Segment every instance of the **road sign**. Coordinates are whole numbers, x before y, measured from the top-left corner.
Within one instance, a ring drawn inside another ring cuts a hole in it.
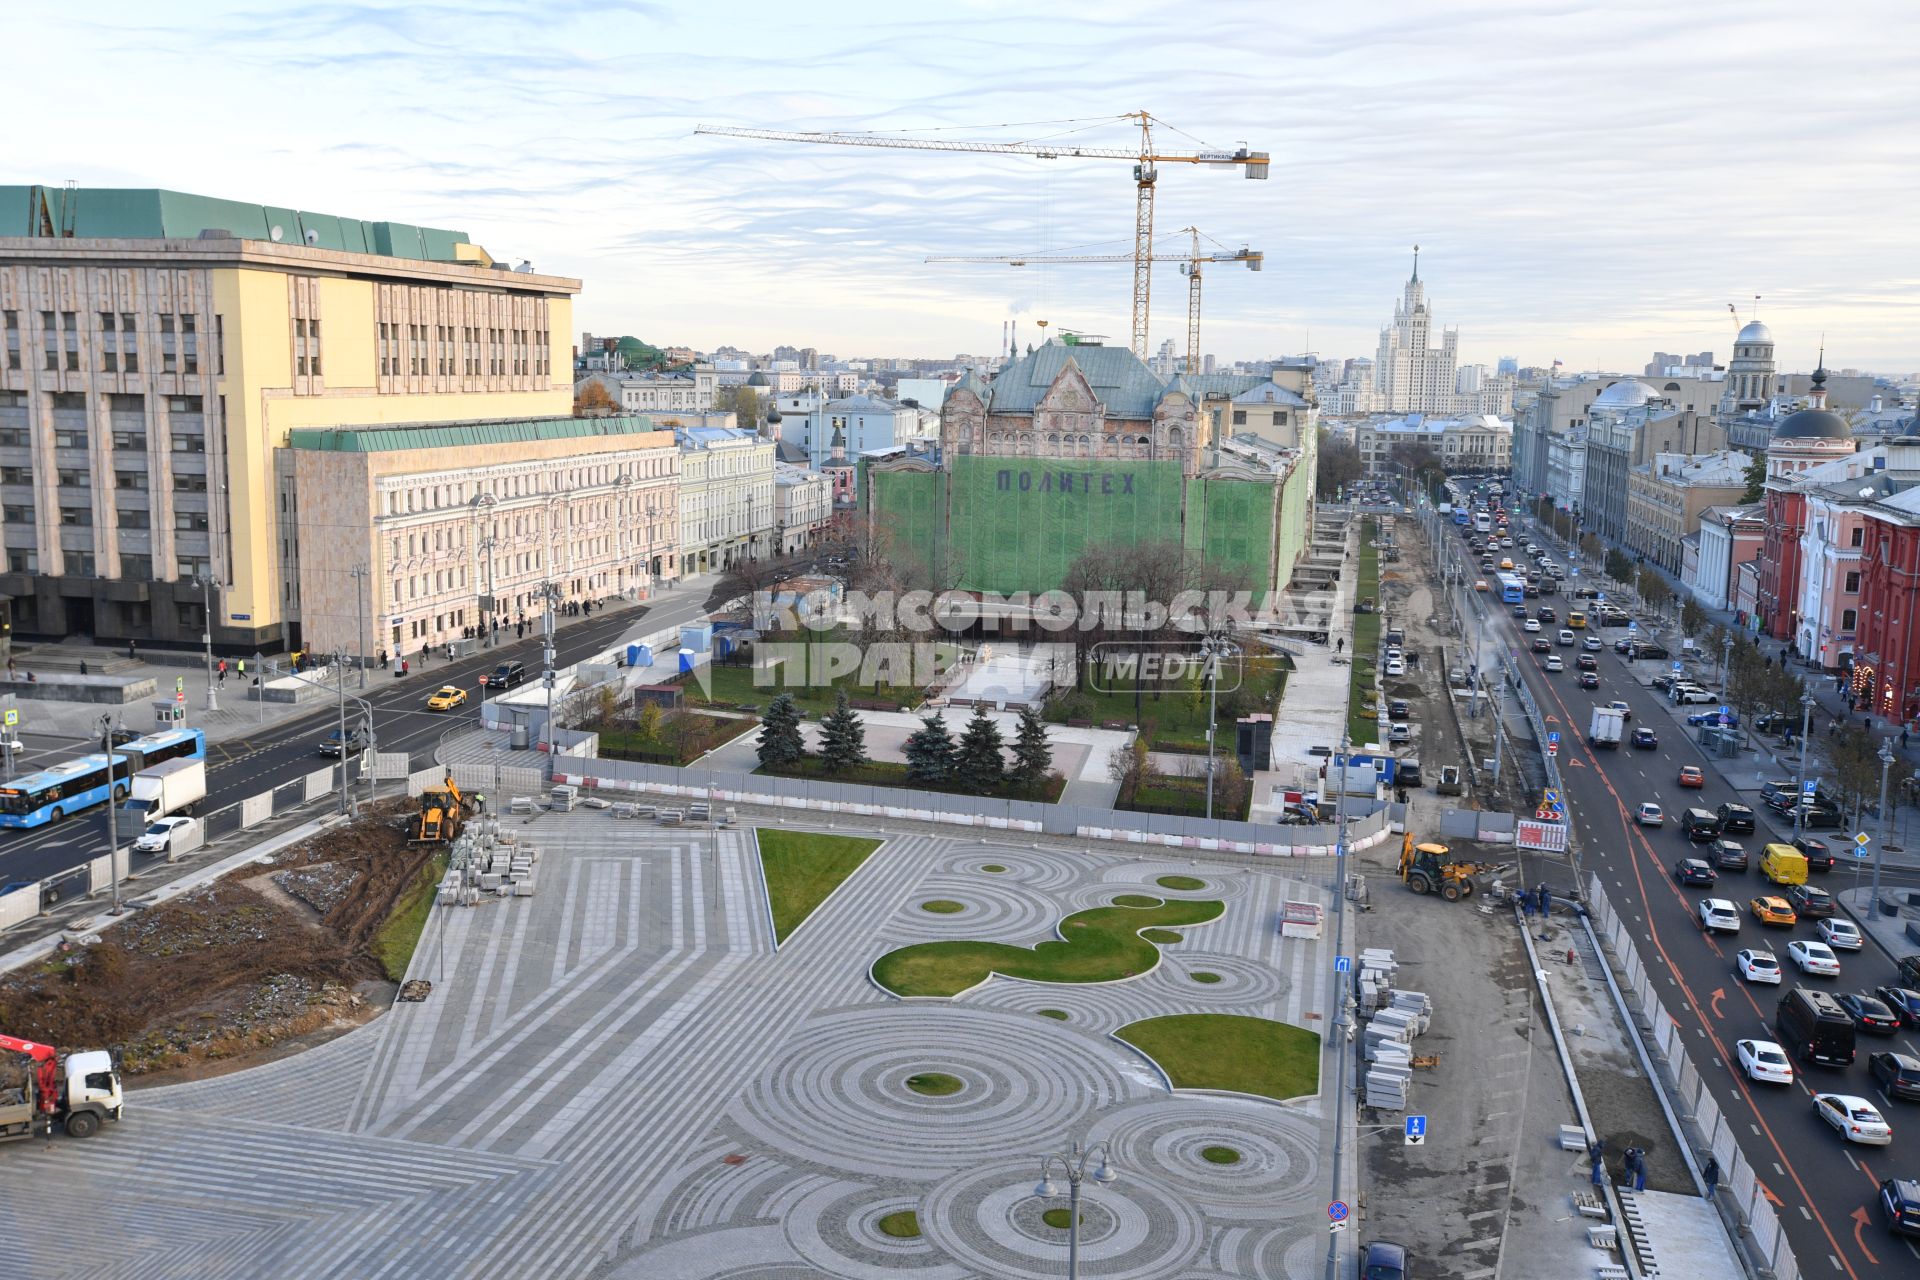
[[[1630,620],[1627,625],[1627,629],[1630,634],[1637,631],[1637,622]]]
[[[1817,796],[1818,780],[1805,780],[1802,785],[1802,794],[1806,796]]]
[[[1554,805],[1558,805],[1561,798],[1558,790],[1550,788],[1543,791],[1543,803]],[[1557,741],[1558,733],[1551,734],[1553,739]]]
[[[184,692],[184,677],[176,676],[176,692]]]
[[[1410,1146],[1419,1146],[1424,1144],[1427,1127],[1427,1117],[1423,1115],[1409,1115],[1405,1117],[1404,1144]]]
[[[1349,1216],[1349,1207],[1346,1202],[1336,1201],[1330,1204],[1328,1210],[1330,1219],[1336,1223],[1345,1222]]]
[[[1346,973],[1351,971],[1351,958],[1345,955],[1336,957],[1334,967],[1336,973]]]
[[[1674,661],[1672,664],[1672,671],[1676,674],[1682,673],[1684,669],[1682,662],[1678,661]]]
[[[1330,1233],[1337,1234],[1347,1229],[1349,1223],[1343,1219],[1330,1222],[1329,1227]]]
[[[1870,843],[1870,838],[1865,832],[1856,834],[1854,838],[1854,843],[1863,848]]]
[[[1550,731],[1548,734],[1548,740],[1550,744],[1558,745],[1560,739],[1560,733],[1557,731]]]
[[[16,726],[19,722],[19,714],[17,709],[7,709],[4,714],[4,722],[5,726],[10,727]]]
[[[1543,852],[1566,853],[1568,830],[1566,824],[1561,822],[1522,818],[1517,820],[1515,842],[1518,847]]]

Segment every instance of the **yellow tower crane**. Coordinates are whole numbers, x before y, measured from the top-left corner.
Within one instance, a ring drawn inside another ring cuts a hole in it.
[[[1267,179],[1270,154],[1247,149],[1190,151],[1157,148],[1153,140],[1153,126],[1166,123],[1141,110],[1116,118],[1130,121],[1140,130],[1138,148],[1098,147],[1058,141],[990,142],[906,137],[868,132],[811,132],[699,125],[696,134],[791,142],[902,149],[1023,155],[1044,159],[1076,158],[1133,160],[1136,191],[1136,221],[1133,252],[1132,351],[1144,361],[1148,355],[1148,324],[1153,232],[1153,206],[1158,164],[1186,164],[1242,168],[1247,179]]]
[[[1200,372],[1200,327],[1203,265],[1209,263],[1242,263],[1255,272],[1263,269],[1264,253],[1243,246],[1237,250],[1202,252],[1201,234],[1196,227],[1181,228],[1192,237],[1191,250],[1185,254],[1150,253],[1148,262],[1178,262],[1189,280],[1187,370],[1191,374]],[[930,263],[998,263],[1016,267],[1031,265],[1098,263],[1133,261],[1135,254],[1069,254],[1065,255],[1001,255],[987,256],[965,255],[937,255],[924,259]]]

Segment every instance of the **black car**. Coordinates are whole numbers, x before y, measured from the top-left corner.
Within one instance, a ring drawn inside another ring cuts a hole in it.
[[[1908,1179],[1886,1179],[1881,1182],[1878,1197],[1884,1221],[1889,1231],[1907,1235],[1920,1235],[1920,1180]]]
[[[1717,812],[1725,831],[1751,835],[1756,830],[1755,816],[1751,808],[1743,804],[1728,802],[1718,806]]]
[[[1920,989],[1920,953],[1902,957],[1897,963],[1899,981],[1905,986]]]
[[[1748,851],[1738,841],[1722,838],[1714,840],[1707,851],[1720,869],[1745,872],[1749,865]]]
[[[1810,837],[1802,837],[1791,842],[1805,857],[1810,871],[1831,872],[1835,864],[1835,858],[1830,848],[1821,840]]]
[[[488,681],[489,688],[510,688],[521,684],[527,676],[524,663],[516,661],[500,663]]]
[[[1540,607],[1536,613],[1537,619],[1544,624],[1550,625],[1557,623],[1557,615],[1552,607]]]
[[[1808,920],[1833,917],[1836,910],[1832,897],[1825,890],[1809,885],[1801,884],[1788,887],[1786,895],[1801,920]]]
[[[1406,1251],[1403,1246],[1388,1241],[1375,1241],[1366,1245],[1360,1259],[1359,1280],[1407,1280],[1406,1261]]]
[[[1836,829],[1844,825],[1844,816],[1838,808],[1823,804],[1817,803],[1802,807],[1800,825],[1805,829]],[[1786,814],[1791,819],[1792,813],[1790,808]]]
[[[1790,805],[1792,796],[1799,790],[1791,779],[1776,779],[1764,782],[1759,792],[1761,799],[1770,809]]]
[[[1531,650],[1535,652],[1550,652],[1553,646],[1550,640],[1544,636],[1536,636],[1531,642]]]
[[[1403,720],[1409,717],[1409,703],[1404,699],[1392,699],[1389,703],[1389,716],[1391,720]]]
[[[1655,749],[1659,746],[1657,735],[1649,728],[1642,727],[1633,730],[1630,738],[1631,744],[1634,748]]]
[[[1920,990],[1897,986],[1888,985],[1875,988],[1874,994],[1893,1009],[1908,1026],[1920,1026]]]
[[[1717,873],[1713,867],[1703,860],[1695,858],[1683,858],[1674,863],[1673,872],[1675,880],[1683,886],[1711,887],[1717,881]]]
[[[1599,689],[1599,678],[1596,672],[1590,671],[1582,671],[1578,679],[1579,687],[1586,689]]]
[[[1920,1060],[1906,1053],[1884,1051],[1871,1054],[1868,1061],[1870,1075],[1889,1097],[1920,1102]]]
[[[1846,992],[1836,995],[1837,1001],[1853,1019],[1857,1030],[1883,1035],[1895,1035],[1901,1027],[1901,1018],[1896,1011],[1876,996],[1863,993]]]

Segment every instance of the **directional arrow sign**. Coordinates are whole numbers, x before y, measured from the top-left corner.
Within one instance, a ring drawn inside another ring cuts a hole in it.
[[[1427,1117],[1423,1115],[1409,1115],[1405,1117],[1404,1142],[1406,1146],[1419,1146],[1424,1144],[1427,1126]]]
[[[1345,955],[1336,957],[1334,964],[1335,973],[1345,973],[1350,972],[1351,966],[1351,958]]]

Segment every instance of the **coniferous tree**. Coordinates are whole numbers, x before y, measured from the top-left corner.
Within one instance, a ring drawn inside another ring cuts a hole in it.
[[[1045,725],[1036,709],[1030,706],[1021,710],[1014,747],[1014,762],[1011,772],[1013,781],[1021,788],[1031,794],[1041,786],[1052,769],[1053,761],[1051,747],[1047,738]]]
[[[835,709],[823,718],[821,725],[820,755],[823,771],[831,776],[842,773],[869,760],[864,741],[864,724],[850,707],[844,690],[839,692]]]
[[[955,745],[944,719],[935,713],[923,718],[922,727],[911,734],[905,744],[908,778],[915,783],[941,785],[951,780],[955,769],[956,753]]]
[[[959,743],[955,767],[956,780],[974,792],[984,793],[996,790],[1004,780],[1003,739],[998,727],[989,717],[984,706],[976,705],[974,713],[969,719]]]
[[[761,767],[773,770],[789,768],[805,757],[806,753],[800,727],[800,713],[791,695],[782,692],[766,710],[758,737],[757,753]]]

